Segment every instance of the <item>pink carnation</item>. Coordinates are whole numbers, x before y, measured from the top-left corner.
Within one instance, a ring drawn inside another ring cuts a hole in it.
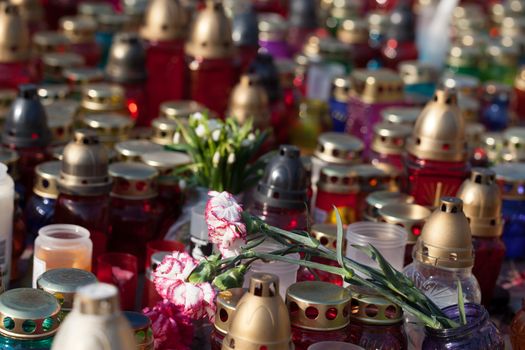
[[[246,226],[242,221],[242,214],[243,210],[230,193],[226,192],[220,192],[210,191],[208,194],[210,198],[207,203],[205,214],[208,230],[209,241],[217,245],[223,256],[228,257],[233,256],[239,253],[241,248],[246,242]]]
[[[200,319],[206,316],[212,320],[215,313],[215,292],[209,283],[200,283],[194,284],[187,281],[188,278],[199,263],[186,252],[173,252],[174,254],[166,256],[156,269],[154,273],[154,281],[156,289],[160,296],[179,307],[184,314],[194,319]]]
[[[194,330],[192,321],[189,317],[182,313],[178,307],[166,300],[157,303],[153,308],[147,308],[143,310],[144,314],[151,319],[153,333],[155,350],[190,350],[192,343]]]

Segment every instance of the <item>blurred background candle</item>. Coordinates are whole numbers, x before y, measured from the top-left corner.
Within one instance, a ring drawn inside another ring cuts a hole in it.
[[[13,223],[15,199],[14,183],[12,179],[7,173],[8,169],[6,165],[0,163],[0,204],[2,208],[0,219],[1,231],[2,233],[0,237],[0,256],[2,257],[0,267],[2,274],[2,289],[7,289],[10,278],[10,266],[13,237]]]
[[[101,282],[107,283],[115,285],[118,289],[120,297],[120,302],[122,310],[135,310],[135,300],[137,289],[137,280],[138,276],[137,271],[137,258],[131,254],[121,253],[106,253],[97,257],[97,269],[96,273],[97,279]]]

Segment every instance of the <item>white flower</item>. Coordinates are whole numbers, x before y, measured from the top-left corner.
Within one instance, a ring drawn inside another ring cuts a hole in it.
[[[199,137],[204,137],[206,133],[206,129],[201,123],[200,126],[199,124],[195,130],[196,135]]]
[[[212,119],[208,120],[208,126],[209,130],[214,131],[212,130],[222,129],[223,127],[223,123],[218,119]]]
[[[255,142],[255,135],[253,133],[249,133],[247,138],[248,140],[253,142],[254,140]]]
[[[220,158],[220,154],[217,150],[213,156],[212,160],[212,164],[215,166],[218,166],[221,156]]]
[[[212,140],[216,142],[220,140],[219,139],[221,135],[221,129],[216,129],[214,130],[213,130],[211,134]]]
[[[236,158],[234,153],[230,153],[228,156],[227,161],[228,164],[233,164],[235,162]]]
[[[179,133],[178,131],[174,133],[173,139],[173,143],[175,144],[179,144],[180,142],[181,136],[180,131]]]
[[[195,113],[190,116],[190,119],[193,121],[199,121],[203,119],[204,119],[204,115],[202,113],[198,112]]]

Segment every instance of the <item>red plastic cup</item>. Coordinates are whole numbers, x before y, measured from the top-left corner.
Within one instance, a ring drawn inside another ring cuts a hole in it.
[[[101,255],[97,259],[97,277],[99,281],[115,285],[119,291],[122,311],[123,310],[131,311],[135,309],[135,305],[137,285],[138,269],[137,259],[134,255],[123,253],[106,253]]]
[[[146,243],[146,256],[145,267],[147,271],[151,265],[151,256],[158,252],[172,252],[176,251],[181,252],[185,250],[184,244],[178,241],[162,240],[156,240]]]

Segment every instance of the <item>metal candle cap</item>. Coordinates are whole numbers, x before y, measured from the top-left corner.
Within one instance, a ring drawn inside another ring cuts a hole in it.
[[[379,220],[381,222],[385,222],[403,227],[409,234],[407,243],[412,244],[416,242],[422,231],[426,219],[431,215],[431,211],[427,208],[423,206],[415,204],[393,203],[388,203],[378,210]]]
[[[367,221],[377,221],[379,217],[379,210],[384,206],[391,203],[402,204],[409,204],[413,203],[414,199],[413,197],[407,194],[399,192],[381,191],[374,191],[367,196],[365,202],[366,200],[367,207],[364,215]]]
[[[176,141],[176,135],[179,135],[181,139],[182,137],[179,132],[179,125],[176,120],[164,118],[157,118],[152,121],[153,135],[151,138],[151,141],[157,144],[162,145],[170,145],[174,143],[178,143],[182,140]],[[180,121],[184,123],[184,120]]]
[[[383,68],[375,70],[357,69],[353,71],[351,75],[352,87],[351,94],[357,97],[364,102],[369,104],[374,103],[396,102],[403,101],[403,82],[400,76],[393,70]]]
[[[292,284],[288,289],[286,295],[286,304],[289,311],[291,324],[296,327],[310,330],[323,331],[328,331],[340,329],[348,325],[350,313],[349,309],[351,297],[350,291],[344,288],[331,283],[318,281],[307,281]]]
[[[93,67],[70,67],[64,69],[62,73],[65,78],[69,84],[73,85],[72,90],[73,90],[79,93],[83,90],[81,89],[89,84],[102,82],[104,78],[104,73],[102,69]]]
[[[269,350],[290,350],[294,349],[291,337],[291,330],[290,321],[287,309],[279,294],[279,281],[277,276],[265,273],[256,273],[251,276],[249,291],[238,301],[237,307],[230,324],[229,332],[224,339],[222,347],[223,350],[233,350],[237,349],[248,350],[259,350],[265,347]]]
[[[159,174],[157,170],[154,168],[145,164],[136,162],[118,162],[116,163],[112,163],[109,167],[109,174],[113,180],[113,187],[111,193],[112,197],[134,200],[150,199],[158,196],[156,180]]]
[[[331,91],[331,97],[340,102],[347,103],[350,91],[351,86],[351,82],[349,77],[345,76],[337,76],[332,80]]]
[[[474,262],[474,253],[472,245],[472,236],[468,220],[462,210],[463,204],[461,199],[454,197],[442,197],[439,206],[430,216],[427,220],[424,226],[420,237],[417,242],[414,255],[416,260],[427,265],[435,266],[439,268],[468,268],[473,266]]]
[[[132,129],[134,123],[132,119],[126,116],[116,113],[106,113],[102,114],[93,114],[85,115],[82,121],[85,127],[95,130],[99,136],[100,143],[101,142],[112,146],[115,143],[127,139],[131,129]]]
[[[467,145],[465,137],[465,124],[459,110],[457,103],[457,96],[454,90],[438,90],[431,101],[427,103],[417,120],[413,130],[412,135],[407,141],[407,152],[418,158],[425,159],[443,161],[462,161],[466,159],[467,153]]]
[[[258,22],[259,38],[262,40],[273,40],[271,41],[285,40],[287,35],[288,29],[288,24],[286,20],[281,15],[274,13],[262,13],[258,15]]]
[[[71,91],[68,85],[64,84],[46,84],[38,86],[38,94],[41,100],[42,104],[47,105],[53,103],[57,101],[61,101],[66,100],[69,96]]]
[[[278,154],[273,157],[267,165],[263,176],[257,185],[257,189],[254,195],[254,199],[260,203],[270,206],[275,207],[291,209],[304,209],[307,198],[306,177],[306,173],[300,157],[300,152],[297,147],[289,145],[281,145]]]
[[[74,302],[74,309],[78,311],[80,314],[87,315],[111,315],[117,312],[120,312],[119,298],[118,289],[112,285],[104,283],[95,283],[86,285],[79,288],[77,290]]]
[[[471,123],[479,121],[480,109],[480,104],[479,99],[468,96],[462,94],[458,96],[458,106],[460,110],[461,115],[463,119],[466,123]]]
[[[126,109],[125,102],[125,92],[121,86],[104,83],[99,83],[97,84],[91,84],[84,87],[82,91],[81,104],[82,108],[89,111],[99,112],[122,111]]]
[[[183,6],[180,4],[179,0],[154,0],[149,2],[144,19],[144,24],[141,29],[140,32],[141,37],[147,40],[156,41],[168,41],[180,39],[183,39],[186,32],[187,13]]]
[[[404,152],[406,140],[411,133],[411,129],[408,125],[397,124],[379,123],[374,126],[374,135],[371,147],[373,151],[383,154],[401,154]]]
[[[366,19],[360,18],[352,18],[350,19],[345,19],[340,26],[337,32],[337,38],[342,42],[346,44],[362,44],[368,42],[369,34],[368,23]]]
[[[232,26],[232,36],[234,43],[237,47],[258,47],[259,34],[259,30],[257,20],[257,15],[255,11],[252,6],[247,6],[244,11],[236,14],[233,19]]]
[[[259,82],[259,78],[256,74],[242,75],[239,83],[234,88],[231,94],[228,115],[233,116],[239,123],[243,124],[253,117],[254,127],[263,130],[269,126],[270,122],[270,113],[267,94],[264,88]]]
[[[392,325],[403,322],[403,309],[397,305],[392,303],[372,290],[366,288],[353,286],[349,289],[352,291],[351,310],[351,322],[359,322],[372,325]]]
[[[232,36],[232,30],[230,21],[226,16],[221,2],[212,0],[207,0],[205,8],[198,13],[193,23],[185,49],[187,54],[194,57],[199,57],[203,59],[207,59],[230,58],[234,56],[234,48]]]
[[[89,1],[78,4],[77,9],[78,14],[87,17],[91,18],[96,20],[99,17],[104,14],[110,14],[114,12],[112,5],[108,3]]]
[[[51,132],[48,126],[46,113],[37,93],[37,87],[33,84],[19,85],[19,92],[18,96],[12,104],[9,112],[7,115],[3,131],[2,138],[3,143],[18,148],[45,147],[49,145],[51,141]]]
[[[410,126],[414,125],[418,117],[421,113],[422,109],[418,107],[390,107],[382,110],[381,115],[384,122],[395,124],[401,124]]]
[[[125,31],[132,27],[132,17],[126,14],[120,13],[112,13],[110,14],[101,14],[98,18],[98,32],[114,34],[120,32]]]
[[[403,80],[405,85],[419,84],[426,83],[433,83],[436,81],[438,74],[434,66],[430,65],[430,64],[418,61],[403,61],[398,65],[399,72]]]
[[[38,57],[45,53],[56,52],[63,52],[68,51],[69,47],[71,43],[69,39],[61,32],[49,31],[40,31],[33,34],[32,43],[32,50],[33,55]]]
[[[320,135],[318,139],[317,147],[314,154],[318,158],[328,163],[349,165],[350,164],[360,163],[362,161],[361,156],[364,146],[363,142],[357,138],[347,134],[332,132],[328,132]]]
[[[73,43],[85,43],[94,42],[95,38],[95,32],[97,28],[97,24],[94,19],[88,17],[82,16],[67,16],[61,18],[59,26],[66,37]]]
[[[459,94],[464,95],[478,99],[479,97],[480,80],[473,76],[458,74],[445,74],[442,79],[441,83],[445,88],[450,89],[455,89]],[[476,64],[478,64],[479,60],[476,60]]]
[[[415,37],[415,17],[409,5],[408,4],[400,3],[389,15],[387,34],[387,38],[392,39],[403,42],[410,42],[414,41]]]
[[[151,321],[149,317],[144,314],[140,312],[124,311],[123,313],[129,323],[134,331],[135,339],[137,346],[136,350],[154,350],[154,341],[153,332],[151,326]]]
[[[60,176],[61,165],[61,161],[50,161],[39,164],[35,169],[36,178],[35,179],[35,183],[33,189],[33,193],[41,197],[55,199],[57,198],[59,193],[57,184]]]
[[[26,340],[47,338],[56,333],[60,325],[61,321],[60,305],[54,296],[41,290],[29,288],[18,288],[9,290],[0,295],[0,316],[3,320],[0,324],[0,334],[8,338],[12,338]]]
[[[2,2],[0,5],[0,33],[3,33],[0,36],[0,63],[7,63],[28,60],[30,55],[30,35],[27,25],[19,13],[17,6],[7,2]]]
[[[162,103],[159,108],[160,110],[160,115],[162,118],[173,119],[178,119],[180,120],[187,119],[193,114],[199,112],[203,112],[207,109],[198,102],[190,100],[179,100],[177,101],[167,101]]]
[[[477,237],[499,237],[502,233],[503,223],[501,215],[501,193],[495,179],[496,175],[494,171],[482,168],[473,168],[469,179],[465,180],[457,193],[457,197],[463,200],[463,210],[470,224],[472,236]]]
[[[55,82],[60,81],[60,82],[65,80],[64,75],[64,70],[71,67],[78,67],[83,66],[85,62],[84,58],[80,55],[72,52],[50,52],[42,55],[43,69],[43,74],[45,79],[55,81]]]
[[[37,279],[37,287],[42,290],[54,296],[59,301],[62,310],[66,310],[68,311],[72,309],[75,294],[78,288],[87,285],[92,284],[97,282],[97,279],[93,273],[84,270],[73,268],[60,268],[46,271]]]
[[[327,248],[335,251],[337,247],[337,225],[328,223],[324,223],[318,224],[313,225],[309,233],[320,242],[324,246]],[[346,251],[346,240],[343,240],[343,251]]]
[[[164,150],[162,146],[147,140],[129,140],[125,141],[121,141],[115,145],[115,149],[118,154],[118,158],[122,161],[141,161],[141,156],[146,153],[160,151]]]
[[[289,21],[291,26],[301,28],[306,28],[313,29],[317,28],[318,24],[317,11],[317,1],[313,0],[290,0],[289,17]]]
[[[59,191],[62,193],[85,196],[109,194],[111,187],[111,179],[108,173],[108,155],[104,146],[100,143],[99,138],[94,130],[89,130],[83,129],[75,132],[74,140],[69,143],[64,149],[62,161],[62,167],[58,183]]]
[[[142,162],[148,165],[153,167],[158,170],[161,176],[168,175],[175,169],[180,166],[186,165],[190,163],[191,161],[190,157],[185,153],[169,151],[159,151],[155,152],[150,152],[146,153],[141,156]],[[159,178],[159,182],[161,182],[163,178]]]
[[[234,288],[219,292],[216,299],[216,307],[215,320],[214,325],[216,330],[225,335],[228,333],[233,315],[236,309],[237,305],[239,301],[246,292],[246,289],[240,288]]]
[[[109,80],[118,83],[136,83],[145,81],[147,76],[146,65],[146,54],[142,42],[137,33],[129,32],[124,32],[115,35],[108,57],[108,61],[105,72]]]
[[[492,168],[496,174],[496,178],[504,200],[510,200],[521,201],[525,200],[525,163],[502,163]]]
[[[249,68],[249,72],[257,75],[260,83],[265,89],[270,103],[274,103],[281,98],[282,92],[280,84],[280,77],[279,72],[273,58],[270,54],[263,52],[259,52],[255,58],[252,62]]]
[[[512,127],[507,129],[506,129],[503,135],[504,141],[504,145],[509,154],[508,155],[509,160],[516,161],[525,161],[525,127]]]

